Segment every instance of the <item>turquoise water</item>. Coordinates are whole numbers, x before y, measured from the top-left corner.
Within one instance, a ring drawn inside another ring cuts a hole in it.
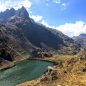
[[[0,71],[0,86],[15,86],[16,84],[23,83],[23,82],[35,79],[39,77],[46,71],[47,67],[48,66],[50,66],[54,65],[50,62],[43,61],[37,60],[23,60],[25,61],[18,62],[15,64],[17,65],[9,69]]]

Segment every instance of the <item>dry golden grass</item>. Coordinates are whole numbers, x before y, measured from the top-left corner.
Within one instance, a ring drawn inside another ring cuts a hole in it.
[[[83,72],[82,69],[86,67],[86,60],[85,59],[81,60],[80,59],[80,58],[76,56],[62,55],[54,55],[53,57],[49,58],[46,59],[49,60],[47,59],[52,60],[61,60],[63,63],[63,65],[61,66],[56,65],[58,66],[54,66],[54,69],[58,72],[57,77],[58,75],[58,79],[56,80],[48,80],[42,81],[40,80],[46,77],[44,76],[43,76],[36,80],[30,81],[27,82],[16,86],[86,86],[86,72]],[[77,60],[75,61],[72,60],[73,57],[74,59],[77,58]]]

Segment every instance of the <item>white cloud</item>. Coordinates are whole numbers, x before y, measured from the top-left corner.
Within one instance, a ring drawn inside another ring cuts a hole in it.
[[[82,33],[86,33],[86,23],[82,21],[77,21],[74,23],[66,23],[63,25],[61,25],[57,26],[58,27],[48,25],[48,23],[43,20],[44,21],[40,22],[48,27],[50,27],[60,31],[67,35],[71,37],[76,36],[77,36]]]
[[[63,33],[71,37],[73,36],[77,36],[82,33],[86,33],[86,23],[82,21],[77,21],[74,23],[67,23],[63,25],[61,25],[57,27],[54,28],[61,31],[63,32]]]
[[[49,27],[47,22],[43,20],[42,20],[41,24],[42,24]]]
[[[14,0],[0,0],[0,11],[6,11],[4,10],[9,9],[13,7],[13,8],[17,9],[22,7],[23,6],[27,8],[30,8],[32,3],[31,4],[30,0],[16,0],[18,1]]]
[[[27,8],[30,8],[31,6],[31,2],[28,0],[20,0],[22,1],[18,4]]]
[[[41,23],[42,24],[48,27],[53,27],[49,25],[46,21],[42,20]]]
[[[43,16],[37,15],[30,15],[30,18],[34,19],[34,21],[39,22],[43,19]]]

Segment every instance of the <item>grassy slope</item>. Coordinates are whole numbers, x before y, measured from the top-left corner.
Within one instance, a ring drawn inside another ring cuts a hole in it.
[[[54,66],[54,70],[52,70],[58,72],[56,74],[58,75],[55,75],[59,78],[55,80],[52,80],[52,76],[51,73],[46,75],[45,77],[43,74],[43,76],[36,80],[31,81],[18,85],[19,86],[86,86],[86,72],[83,72],[82,69],[84,69],[86,66],[86,58],[82,59],[78,56],[76,55],[77,56],[63,55],[54,55],[54,56],[50,58],[46,58],[48,61],[48,59],[51,60],[58,60],[62,61],[62,65],[58,65]],[[47,80],[44,78],[47,77]]]

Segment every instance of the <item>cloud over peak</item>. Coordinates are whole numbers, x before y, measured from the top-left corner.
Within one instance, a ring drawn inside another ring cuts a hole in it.
[[[37,15],[30,15],[31,18],[35,20],[33,21],[40,22],[43,18],[43,16]]]
[[[6,11],[4,10],[12,8],[16,9],[21,8],[23,6],[26,8],[30,8],[32,3],[31,4],[30,0],[0,0],[0,11]]]
[[[82,21],[77,21],[74,23],[67,23],[63,25],[61,25],[55,28],[61,31],[65,34],[71,37],[73,36],[77,36],[82,33],[86,33],[86,23]]]
[[[52,26],[48,25],[48,23],[43,20],[41,23],[47,26],[48,27],[49,27],[53,28],[62,32],[70,37],[77,36],[81,34],[82,33],[86,33],[86,23],[83,21],[77,21],[74,23],[66,23],[63,25],[56,26]]]

